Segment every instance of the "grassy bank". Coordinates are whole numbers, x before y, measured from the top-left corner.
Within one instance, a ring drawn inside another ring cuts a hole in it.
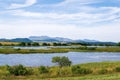
[[[41,69],[44,71],[41,73],[40,69],[41,71],[40,67],[32,67],[33,72],[32,73],[31,75],[27,75],[17,76],[14,75],[9,73],[9,71],[8,71],[6,66],[1,66],[0,69],[0,79],[9,80],[118,80],[120,79],[120,61],[116,61],[118,62],[101,62],[89,63],[77,65],[75,65],[68,67],[62,67],[62,68],[55,66],[57,67],[53,66],[55,67],[47,67],[45,68],[49,71],[45,72],[45,69]],[[80,66],[82,70],[82,71],[78,73],[74,73],[74,71],[72,71],[72,68],[75,66]],[[87,70],[91,70],[93,72],[89,73],[86,73],[85,69]],[[31,67],[26,67],[26,69],[31,69]],[[117,69],[118,67],[119,69]],[[84,68],[84,72],[83,70]]]
[[[16,53],[22,53],[20,54],[24,53],[22,54],[29,53],[65,53],[70,51],[67,49],[56,48],[48,49],[21,49],[17,48],[19,49],[9,48],[0,48],[0,53],[3,54],[9,54],[13,53],[11,54]]]
[[[20,78],[20,77],[13,78],[15,77],[7,78],[3,78],[3,80],[114,80],[120,80],[120,74],[118,73],[114,73],[116,74],[112,74],[98,75],[91,75],[78,77],[73,77],[59,78],[50,78],[44,79],[38,78],[24,77],[22,78],[21,76],[21,79]]]
[[[112,47],[98,48],[91,48],[85,47],[82,47],[78,48],[57,48],[43,49],[23,49],[17,48],[19,49],[9,48],[0,48],[0,53],[3,54],[17,53],[25,53],[23,54],[28,53],[61,53],[74,52],[120,52],[120,47]]]
[[[79,48],[70,48],[69,51],[80,52],[120,52],[120,47],[106,47],[102,48],[94,47],[81,47]]]

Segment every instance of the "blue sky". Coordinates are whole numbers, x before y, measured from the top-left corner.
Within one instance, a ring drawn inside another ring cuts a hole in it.
[[[114,41],[119,42],[120,40],[120,36],[119,38],[120,32],[120,0],[0,0],[0,38],[9,38],[24,37],[28,37],[32,35],[36,36],[40,36],[45,35],[53,37],[65,37],[75,39],[92,39],[104,41]]]

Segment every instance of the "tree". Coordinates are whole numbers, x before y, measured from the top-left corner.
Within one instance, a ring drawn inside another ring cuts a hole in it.
[[[53,46],[58,46],[57,43],[53,43]]]
[[[32,46],[39,46],[39,43],[35,42],[34,43],[33,41]]]
[[[116,44],[118,45],[116,46],[120,46],[120,42]]]
[[[25,44],[28,46],[31,46],[31,43],[29,42]]]
[[[22,65],[20,64],[21,65],[13,66],[12,67],[7,65],[7,69],[9,73],[16,76],[21,76],[19,75],[23,76],[26,75],[30,75],[34,72],[33,71],[32,69],[28,69]]]
[[[1,42],[0,45],[1,46],[2,46]]]
[[[48,73],[48,68],[44,66],[40,66],[39,69],[40,74],[44,73]]]
[[[73,63],[68,59],[70,58],[63,56],[64,57],[55,56],[57,57],[53,57],[52,60],[53,63],[57,63],[60,67],[67,66],[69,66]]]
[[[22,42],[18,45],[21,46],[26,46],[26,43],[24,42]]]
[[[42,43],[42,46],[50,46],[50,44],[48,43]]]

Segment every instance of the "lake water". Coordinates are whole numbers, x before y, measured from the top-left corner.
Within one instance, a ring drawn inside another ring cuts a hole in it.
[[[91,62],[95,62],[108,61],[116,61],[120,60],[120,51],[119,53],[111,52],[71,52],[67,53],[62,53],[46,54],[6,54],[8,55],[4,54],[0,54],[0,66],[8,64],[9,65],[15,65],[22,64],[26,66],[38,66],[42,65],[47,66],[53,66],[57,64],[53,64],[52,61],[51,63],[52,57],[57,56],[65,56],[69,57],[69,58],[72,62],[74,64],[78,64]]]

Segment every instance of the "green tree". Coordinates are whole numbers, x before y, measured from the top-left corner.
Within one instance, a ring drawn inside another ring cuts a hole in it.
[[[24,42],[22,42],[18,45],[21,46],[26,46],[26,43]]]
[[[33,41],[32,46],[39,46],[39,43],[35,42],[34,43]]]
[[[16,66],[10,67],[12,66],[7,66],[7,70],[8,70],[10,74],[17,76],[23,75],[21,76],[26,75],[30,75],[34,72],[33,71],[32,69],[28,69],[22,65],[21,64]]]
[[[28,46],[31,46],[31,43],[29,42],[25,44]]]
[[[48,44],[46,43],[42,43],[42,46],[48,46]]]
[[[44,73],[48,73],[48,68],[44,66],[40,66],[39,69],[40,74]]]
[[[118,45],[116,46],[120,46],[120,42],[116,44]]]
[[[92,73],[92,70],[86,68],[82,68],[78,65],[74,65],[74,67],[73,65],[71,69],[73,74],[88,74]]]
[[[64,57],[55,56],[57,57],[53,57],[52,60],[53,63],[57,63],[60,67],[67,66],[69,66],[73,63],[68,59],[70,58],[63,56]]]
[[[57,43],[53,43],[53,46],[58,46]]]
[[[2,46],[1,42],[0,45],[1,46]]]

